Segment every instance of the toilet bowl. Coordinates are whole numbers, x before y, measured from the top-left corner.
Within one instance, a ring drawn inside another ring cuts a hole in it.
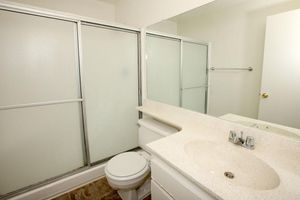
[[[139,139],[139,145],[143,150],[139,152],[127,152],[119,154],[110,159],[107,164],[105,168],[105,173],[109,184],[113,189],[117,190],[122,200],[141,200],[150,193],[150,181],[146,180],[151,176],[149,176],[150,172],[149,159],[150,155],[147,148],[146,144],[164,137],[174,133],[178,131],[178,130],[174,128],[150,118],[146,118],[138,121],[139,127],[138,135]]]
[[[127,153],[122,153],[112,158],[107,164],[105,171],[106,176],[109,184],[113,189],[117,190],[122,199],[138,200],[138,194],[136,189],[144,183],[150,172],[150,168],[147,160],[142,156],[136,152],[125,152]]]

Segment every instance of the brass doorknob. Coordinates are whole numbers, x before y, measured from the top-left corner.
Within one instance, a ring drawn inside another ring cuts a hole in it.
[[[266,93],[262,93],[261,97],[262,95],[262,98],[268,98],[270,96]]]

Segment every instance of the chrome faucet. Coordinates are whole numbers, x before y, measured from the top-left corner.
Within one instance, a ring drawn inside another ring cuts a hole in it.
[[[244,139],[242,130],[239,138],[239,135],[238,137],[236,132],[231,130],[229,134],[228,141],[234,144],[245,147],[245,148],[253,150],[255,147],[255,142],[254,137],[250,136],[247,136],[246,139]]]

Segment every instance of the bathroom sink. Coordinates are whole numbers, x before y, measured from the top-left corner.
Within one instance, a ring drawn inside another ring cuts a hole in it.
[[[198,168],[207,172],[216,177],[228,182],[230,184],[239,186],[246,187],[257,190],[269,190],[275,188],[279,185],[280,181],[279,177],[272,167],[271,167],[266,163],[262,160],[253,155],[246,149],[242,149],[229,143],[223,144],[218,144],[213,142],[201,140],[187,142],[184,147],[185,152],[188,156],[198,167]]]

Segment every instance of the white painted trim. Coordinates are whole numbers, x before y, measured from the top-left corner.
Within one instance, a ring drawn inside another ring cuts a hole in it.
[[[105,176],[104,168],[105,168],[106,163],[99,165],[91,168],[79,173],[70,176],[38,188],[27,192],[17,196],[11,198],[11,200],[36,200],[51,199],[74,189],[82,186],[95,180]]]

